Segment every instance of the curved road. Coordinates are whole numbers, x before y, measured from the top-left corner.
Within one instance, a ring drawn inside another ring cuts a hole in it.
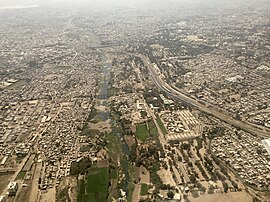
[[[163,91],[167,94],[177,99],[185,102],[197,108],[201,111],[209,114],[235,127],[237,127],[245,131],[263,138],[269,138],[270,136],[270,131],[264,128],[259,127],[261,126],[256,127],[253,125],[249,123],[238,120],[223,112],[216,109],[212,106],[207,106],[201,103],[194,99],[189,97],[173,88],[167,84],[164,80],[162,80],[156,71],[154,66],[153,65],[149,60],[147,57],[140,55],[141,58],[147,67],[156,85]]]

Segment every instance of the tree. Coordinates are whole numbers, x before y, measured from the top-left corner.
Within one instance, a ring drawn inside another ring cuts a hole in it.
[[[228,187],[227,183],[223,181],[222,183],[223,183],[224,192],[227,193],[228,191]]]
[[[213,194],[214,192],[214,186],[212,185],[209,186],[208,194]]]
[[[197,182],[196,181],[196,177],[193,173],[190,177],[190,181],[193,183]]]
[[[206,188],[203,186],[202,185],[201,190],[204,194],[206,192]]]
[[[168,198],[173,199],[174,197],[174,192],[170,191],[167,193]]]

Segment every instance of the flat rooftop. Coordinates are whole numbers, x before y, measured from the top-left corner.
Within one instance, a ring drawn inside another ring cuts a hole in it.
[[[262,142],[268,153],[270,156],[270,138],[268,139],[262,140]]]

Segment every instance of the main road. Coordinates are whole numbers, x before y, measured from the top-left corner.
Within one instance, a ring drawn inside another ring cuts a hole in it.
[[[236,119],[232,117],[228,114],[217,109],[216,107],[209,105],[204,104],[180,92],[175,88],[172,87],[165,82],[160,76],[157,72],[156,67],[150,62],[148,57],[140,55],[141,58],[144,63],[147,67],[152,78],[156,85],[163,91],[170,96],[175,98],[176,99],[183,101],[197,108],[201,111],[213,116],[233,126],[255,135],[262,138],[269,138],[270,136],[270,131],[267,129],[259,126],[255,126],[247,122],[241,121]]]

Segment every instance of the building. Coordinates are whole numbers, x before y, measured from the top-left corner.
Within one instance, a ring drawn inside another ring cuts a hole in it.
[[[4,196],[0,196],[0,202],[6,202],[6,197]]]
[[[270,156],[270,138],[268,139],[262,140],[262,142],[268,153]]]
[[[11,196],[15,196],[18,189],[18,183],[16,182],[10,182],[7,189],[8,191],[8,195]]]

